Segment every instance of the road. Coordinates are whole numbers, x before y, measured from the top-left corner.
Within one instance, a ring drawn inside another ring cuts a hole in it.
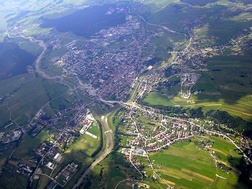
[[[112,150],[114,146],[113,135],[113,133],[109,126],[108,121],[108,117],[110,114],[110,113],[105,116],[102,116],[101,119],[102,124],[105,135],[105,139],[106,143],[105,148],[101,155],[95,159],[92,163],[81,176],[78,180],[76,184],[73,187],[73,189],[75,189],[80,185],[83,180],[91,170],[107,156]]]

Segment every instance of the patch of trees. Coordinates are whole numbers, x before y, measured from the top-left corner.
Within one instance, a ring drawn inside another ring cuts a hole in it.
[[[251,186],[252,182],[252,164],[247,164],[247,163],[244,158],[244,156],[240,161],[238,166],[237,167],[241,172],[241,174],[239,176],[239,182],[245,183],[247,186]]]
[[[206,113],[206,117],[208,117],[213,120],[226,125],[230,128],[234,129],[240,132],[247,128],[248,124],[248,123],[241,118],[239,117],[234,117],[227,113],[228,112],[217,110],[218,111],[212,110],[211,110]]]
[[[180,80],[176,81],[165,81],[161,83],[161,82],[157,84],[157,89],[158,91],[162,89],[163,88],[164,88],[168,89],[177,85],[180,83]]]
[[[182,71],[181,70],[179,67],[175,66],[171,66],[165,69],[165,77],[169,77]]]
[[[156,57],[153,58],[144,62],[143,64],[147,66],[152,66],[157,63],[162,61],[163,59]]]

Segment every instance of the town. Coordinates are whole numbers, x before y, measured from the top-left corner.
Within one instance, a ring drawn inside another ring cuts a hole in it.
[[[150,167],[153,171],[153,178],[158,177],[148,156],[154,152],[159,152],[181,141],[190,141],[195,137],[208,135],[221,137],[231,142],[250,164],[249,152],[244,152],[241,147],[245,149],[251,149],[245,138],[233,130],[212,121],[186,117],[173,117],[162,113],[159,109],[146,106],[141,102],[150,92],[157,91],[161,88],[168,88],[179,84],[179,95],[189,103],[193,103],[190,95],[205,92],[201,90],[194,91],[193,87],[198,81],[201,76],[198,71],[207,71],[205,59],[217,55],[223,55],[226,49],[234,48],[231,54],[236,55],[242,50],[252,48],[248,42],[252,35],[241,34],[233,38],[229,43],[218,46],[205,47],[205,43],[210,42],[212,38],[202,40],[191,34],[195,28],[203,26],[204,17],[200,17],[193,21],[188,21],[181,23],[187,34],[176,34],[182,36],[177,47],[170,47],[160,52],[164,57],[155,59],[159,50],[154,40],[168,32],[173,33],[169,28],[159,25],[148,24],[143,18],[128,14],[125,23],[108,29],[103,29],[81,44],[76,39],[66,44],[57,35],[43,41],[44,49],[41,55],[48,49],[58,50],[63,48],[66,52],[62,55],[51,58],[51,63],[61,67],[64,72],[59,76],[48,76],[38,67],[39,60],[34,69],[29,67],[30,72],[37,72],[45,79],[51,79],[64,84],[69,88],[68,93],[78,89],[92,100],[89,104],[76,100],[71,107],[61,107],[52,116],[47,114],[45,110],[48,103],[37,112],[28,125],[5,132],[0,132],[0,139],[1,145],[0,153],[4,153],[11,147],[15,150],[15,146],[25,134],[34,139],[43,132],[49,136],[41,142],[38,148],[33,149],[34,155],[26,162],[19,162],[16,166],[16,172],[29,177],[31,183],[36,182],[44,176],[51,180],[46,188],[54,188],[58,185],[63,188],[67,185],[81,168],[76,161],[67,162],[60,168],[60,164],[64,161],[64,153],[82,136],[88,136],[99,142],[101,135],[90,131],[98,122],[89,107],[94,102],[107,108],[116,104],[120,106],[122,112],[118,129],[119,137],[128,136],[119,142],[119,151],[123,156],[125,161],[142,176],[139,180],[146,174],[141,167],[139,156],[147,159]],[[17,124],[11,120],[4,125],[6,129]],[[212,144],[203,142],[199,145],[208,150]],[[213,151],[209,152],[219,167],[221,163],[216,158]],[[104,136],[113,130],[106,130]],[[59,169],[56,175],[52,176],[56,169]],[[70,78],[75,78],[70,82],[66,82]],[[238,135],[239,140],[234,140]],[[183,50],[177,50],[178,46]],[[130,96],[134,100],[129,100]],[[75,87],[69,86],[70,83]]]

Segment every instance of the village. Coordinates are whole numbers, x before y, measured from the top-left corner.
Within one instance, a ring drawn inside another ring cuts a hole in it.
[[[126,139],[121,140],[119,144],[120,148],[119,152],[124,155],[124,159],[132,168],[137,170],[143,177],[148,177],[147,173],[143,171],[141,157],[150,162],[148,167],[153,169],[153,174],[152,176],[154,180],[156,179],[155,172],[152,165],[154,163],[150,161],[149,154],[153,152],[158,152],[169,147],[171,145],[183,141],[187,141],[189,142],[194,138],[202,136],[212,136],[210,135],[221,137],[229,141],[234,144],[241,154],[243,154],[247,161],[251,162],[248,156],[244,153],[240,147],[250,148],[245,139],[241,136],[240,141],[235,140],[237,133],[224,125],[220,125],[210,120],[203,120],[195,118],[184,118],[172,117],[161,114],[159,110],[135,104],[125,104],[125,109],[123,115],[121,116],[122,122],[120,123],[119,132],[121,137],[127,136]],[[220,163],[212,150],[209,150],[213,144],[211,141],[199,140],[197,146],[209,152],[218,167],[222,169],[224,165]]]
[[[29,177],[35,181],[41,178],[39,176],[46,176],[52,180],[48,187],[49,188],[53,188],[57,186],[57,185],[63,187],[67,184],[78,170],[78,166],[75,162],[71,162],[61,169],[56,176],[52,177],[51,175],[56,168],[65,160],[62,153],[68,146],[72,144],[82,135],[87,135],[97,140],[98,136],[88,131],[93,125],[96,121],[93,116],[89,109],[82,105],[80,105],[73,108],[67,109],[60,111],[53,117],[48,116],[43,110],[39,111],[38,113],[32,121],[28,129],[31,130],[27,133],[32,137],[36,137],[43,130],[47,130],[48,134],[50,129],[50,136],[47,140],[43,141],[37,149],[33,149],[35,155],[29,159],[26,163],[22,162],[18,163],[16,172],[20,174],[25,175]],[[1,142],[7,145],[13,144],[13,141],[18,141],[23,134],[21,130],[17,130],[14,132],[7,132],[1,134]],[[74,112],[74,115],[72,119],[66,116],[70,112]],[[45,168],[52,173],[49,175],[44,172]],[[65,122],[65,126],[62,128],[62,122]],[[3,151],[8,150],[7,146],[6,148],[2,148]],[[66,122],[64,121],[69,120]]]

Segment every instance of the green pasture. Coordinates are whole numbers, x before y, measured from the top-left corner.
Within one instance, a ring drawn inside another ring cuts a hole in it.
[[[252,69],[252,65],[251,62],[252,60],[250,55],[251,51],[247,51],[244,55],[232,56],[220,56],[208,59],[207,62],[209,71],[200,73],[202,74],[198,81],[193,89],[196,90],[203,90],[203,92],[193,96],[192,98],[195,100],[196,104],[201,105],[211,106],[211,104],[222,104],[222,110],[226,111],[235,116],[239,116],[246,120],[251,121],[252,119],[252,87],[251,89],[252,78],[249,71]]]
[[[172,145],[167,149],[150,155],[150,158],[154,165],[155,171],[158,172],[162,179],[157,182],[164,183],[168,183],[176,188],[235,188],[239,186],[243,186],[238,181],[238,171],[233,167],[229,164],[228,159],[231,153],[233,157],[240,159],[242,157],[234,151],[235,147],[229,142],[221,138],[215,137],[209,138],[215,142],[213,148],[224,156],[222,156],[222,161],[226,164],[231,167],[231,171],[228,173],[223,171],[219,168],[216,168],[214,160],[210,155],[208,151],[200,149],[196,147],[193,141],[198,140],[193,138],[192,142],[180,142],[176,144]],[[145,169],[150,175],[153,172],[148,168],[148,162],[145,165]],[[225,178],[227,179],[222,179],[216,176],[216,174]]]
[[[98,138],[100,134],[98,123],[97,125],[97,123],[93,123],[93,125],[88,129],[88,133],[89,132],[97,136]]]
[[[96,139],[88,135],[84,134],[85,135],[81,135],[74,144],[71,145],[66,151],[66,153],[75,152],[77,156],[75,158],[79,161],[81,162],[82,157],[83,158],[81,154],[85,154],[86,156],[91,157],[92,153],[98,148],[100,142],[99,138]],[[99,137],[99,135],[96,136]]]
[[[0,88],[1,86],[0,94],[2,98],[5,94],[6,95],[10,94],[16,91],[23,85],[33,80],[34,78],[34,74],[21,74],[23,75],[18,75],[4,80],[0,80]]]
[[[8,99],[8,105],[10,108],[12,119],[16,121],[20,125],[24,125],[33,118],[33,117],[41,107],[47,103],[50,99],[50,97],[53,98],[57,97],[57,95],[61,95],[64,90],[65,92],[65,90],[64,86],[63,89],[61,86],[54,83],[48,82],[45,80],[41,78],[37,78],[25,83],[12,93],[12,94]],[[48,89],[49,85],[51,87],[49,91]]]
[[[148,5],[155,5],[155,9],[161,9],[172,3],[178,3],[181,1],[177,0],[161,0],[157,1],[153,0],[148,0],[150,1],[141,1],[143,4]],[[133,0],[137,2],[140,0]]]
[[[159,92],[152,92],[148,94],[148,96],[142,101],[146,102],[151,105],[160,105],[167,106],[171,106],[175,105],[173,103],[166,95],[158,93]]]
[[[36,137],[32,137],[29,135],[25,135],[17,148],[14,153],[12,157],[14,159],[17,161],[24,163],[26,163],[26,161],[34,155],[34,153],[33,149],[39,148],[40,144],[49,139],[49,134],[44,128]]]
[[[9,171],[4,170],[1,174],[0,177],[0,188],[6,189],[10,188],[17,189],[26,188],[26,187],[28,183],[28,176],[22,175],[16,172],[16,166],[13,165],[9,163],[6,165]]]

